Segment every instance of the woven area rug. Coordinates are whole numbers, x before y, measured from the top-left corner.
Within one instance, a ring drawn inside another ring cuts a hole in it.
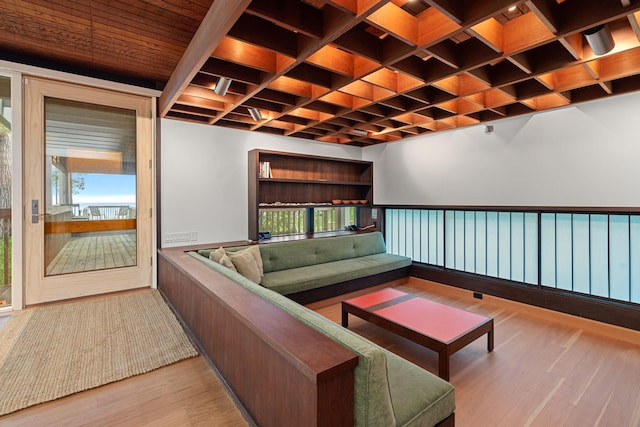
[[[114,295],[28,309],[15,312],[0,332],[0,416],[4,414],[146,372],[197,355],[196,351],[175,317],[156,289],[146,289]]]

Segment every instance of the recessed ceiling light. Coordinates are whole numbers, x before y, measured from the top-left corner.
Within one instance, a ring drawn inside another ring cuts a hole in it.
[[[508,8],[508,12],[513,12],[517,10],[517,6],[512,6]]]

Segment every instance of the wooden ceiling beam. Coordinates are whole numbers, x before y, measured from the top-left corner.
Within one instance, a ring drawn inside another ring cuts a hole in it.
[[[252,0],[215,0],[211,6],[168,81],[159,99],[159,116],[164,117],[170,109],[172,105],[206,61],[217,46],[240,17]]]
[[[279,26],[287,29],[293,32],[304,34],[309,37],[319,39],[323,37],[322,18],[322,13],[321,11],[298,0],[253,0],[247,9],[247,13],[257,16],[275,23]]]
[[[228,34],[230,37],[239,39],[251,44],[257,45],[269,50],[294,58],[298,57],[299,38],[303,38],[307,36],[289,31],[273,23],[253,15],[243,14],[232,27]]]

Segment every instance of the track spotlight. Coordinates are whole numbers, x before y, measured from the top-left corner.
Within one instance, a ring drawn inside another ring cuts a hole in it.
[[[367,136],[368,134],[368,132],[363,130],[357,129],[353,129],[352,132],[354,135],[361,136]]]
[[[262,118],[260,111],[256,108],[252,107],[249,107],[248,110],[251,116],[255,121],[259,121],[263,119]]]
[[[587,30],[583,32],[587,41],[596,55],[602,55],[609,52],[614,48],[615,44],[611,33],[606,26],[607,25],[602,24]]]
[[[232,82],[232,79],[229,79],[224,77],[220,77],[214,89],[215,93],[221,96],[225,96]]]

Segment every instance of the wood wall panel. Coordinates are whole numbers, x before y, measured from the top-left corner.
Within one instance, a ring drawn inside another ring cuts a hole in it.
[[[164,249],[159,251],[158,287],[192,333],[257,424],[263,426],[280,426],[287,425],[322,426],[351,425],[353,421],[353,370],[359,361],[357,355],[254,294],[179,250]]]

